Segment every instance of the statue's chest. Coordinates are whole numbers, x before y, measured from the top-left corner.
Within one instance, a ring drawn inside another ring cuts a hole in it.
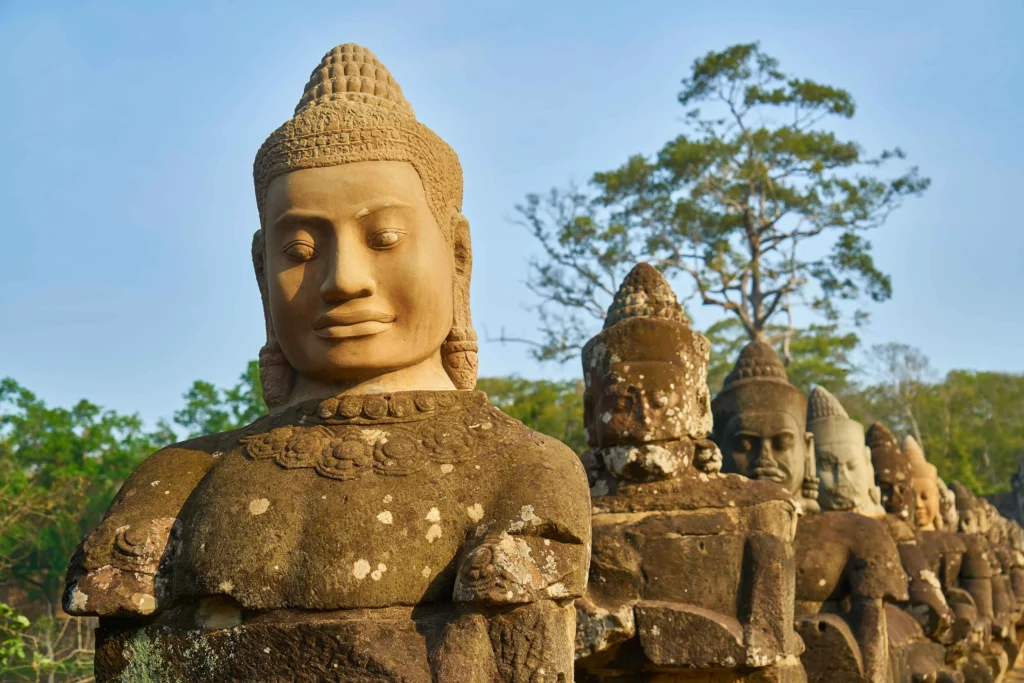
[[[174,589],[181,598],[227,593],[249,609],[343,609],[417,603],[450,599],[459,553],[490,503],[493,473],[484,470],[477,452],[453,449],[436,458],[411,429],[338,429],[293,432],[288,439],[263,438],[258,447],[226,453],[198,487],[181,512],[181,547],[175,562]]]

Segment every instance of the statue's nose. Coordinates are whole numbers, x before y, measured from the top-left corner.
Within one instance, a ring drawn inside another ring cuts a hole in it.
[[[770,440],[768,439],[760,439],[758,441],[759,445],[756,450],[756,465],[764,467],[769,466],[773,467],[777,465],[774,455]]]
[[[339,238],[339,244],[331,260],[330,268],[321,286],[321,294],[325,300],[333,302],[342,302],[358,298],[370,297],[376,290],[376,284],[371,263],[371,250],[353,240],[344,241]]]

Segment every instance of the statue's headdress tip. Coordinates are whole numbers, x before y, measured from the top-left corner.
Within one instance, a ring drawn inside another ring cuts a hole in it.
[[[849,418],[848,414],[836,397],[823,387],[817,384],[812,390],[809,396],[807,418],[809,422],[815,420],[830,417],[834,417]]]
[[[868,429],[866,435],[866,443],[872,450],[885,447],[892,448],[894,447],[898,449],[899,445],[897,439],[887,427],[881,423],[876,421]]]
[[[634,266],[624,279],[615,295],[603,327],[608,328],[625,319],[636,317],[659,318],[689,325],[689,321],[673,290],[667,280],[656,268],[645,262],[640,262]]]
[[[295,109],[296,114],[309,106],[338,99],[357,99],[363,101],[372,97],[404,110],[414,118],[414,111],[404,96],[400,87],[389,71],[369,49],[353,43],[347,43],[337,46],[325,54],[318,65],[312,72],[298,104]]]
[[[747,344],[741,351],[733,369],[726,378],[724,384],[724,389],[738,381],[749,379],[766,379],[784,382],[788,383],[788,378],[784,364],[774,348],[770,344],[756,340]]]

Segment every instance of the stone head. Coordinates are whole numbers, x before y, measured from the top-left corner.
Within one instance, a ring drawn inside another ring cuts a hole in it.
[[[582,356],[585,383],[584,418],[590,445],[599,448],[634,445],[682,439],[703,439],[711,430],[710,396],[706,382],[710,346],[705,336],[693,331],[670,286],[655,268],[640,262],[625,278],[610,308],[602,331],[585,345]]]
[[[937,470],[934,465],[927,462],[923,450],[914,437],[909,435],[903,440],[902,451],[909,461],[911,466],[912,485],[915,493],[915,521],[918,528],[924,530],[935,530],[944,528],[941,510],[942,499],[939,484]]]
[[[849,418],[844,408],[834,396],[821,386],[814,386],[808,400],[807,428],[813,433],[817,473],[820,481],[818,501],[822,510],[851,511],[877,518],[883,516],[885,512],[880,503],[880,491],[876,485],[870,450],[866,445],[864,428],[862,424]]]
[[[913,484],[910,461],[903,452],[898,441],[891,431],[879,422],[874,422],[866,433],[866,442],[870,448],[876,483],[880,488],[882,504],[887,513],[895,515],[913,525],[916,500]]]
[[[937,480],[940,498],[940,514],[942,521],[942,529],[955,532],[959,526],[959,514],[956,505],[956,497],[952,490],[948,487],[942,479],[938,478]]]
[[[395,79],[368,49],[347,43],[328,52],[313,72],[292,118],[272,133],[255,156],[254,180],[261,225],[253,240],[253,259],[264,307],[268,341],[259,355],[265,397],[271,408],[288,403],[297,377],[311,382],[352,384],[425,363],[438,364],[456,388],[472,388],[476,378],[476,338],[471,325],[468,300],[471,259],[468,223],[461,214],[462,174],[457,155],[436,134],[418,121]]]
[[[774,349],[764,342],[753,341],[743,348],[732,372],[727,376],[722,390],[711,403],[714,420],[714,439],[721,449],[723,457],[723,470],[740,473],[751,478],[775,481],[795,495],[806,510],[817,511],[818,484],[814,461],[814,435],[806,429],[807,398],[789,382],[784,366]]]
[[[977,534],[982,533],[982,514],[978,507],[978,502],[972,491],[958,482],[952,482],[949,486],[955,496],[956,507],[959,518],[959,531],[964,533]]]
[[[985,498],[979,497],[977,498],[981,524],[981,532],[992,544],[1000,544],[1004,542],[1005,534],[1004,519],[992,503]]]
[[[1024,552],[1024,528],[1015,520],[1009,520],[1008,527],[1008,543],[1018,552]]]

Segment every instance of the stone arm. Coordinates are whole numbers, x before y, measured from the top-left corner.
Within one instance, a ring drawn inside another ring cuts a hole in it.
[[[749,605],[750,609],[744,635],[748,666],[764,666],[785,653],[799,651],[792,623],[792,608],[795,590],[794,580],[795,564],[793,544],[769,534],[755,534],[746,540],[745,554],[750,563],[749,575],[751,582]]]
[[[869,681],[889,681],[888,632],[884,606],[887,601],[903,602],[909,599],[908,583],[896,543],[880,521],[866,518],[858,521],[858,529],[851,529],[850,585],[852,596],[850,616],[851,626],[856,639],[860,645],[864,672]]]
[[[944,642],[949,638],[955,617],[946,600],[936,574],[930,567],[916,542],[912,540],[898,545],[899,552],[903,568],[908,577],[909,611],[921,625],[925,635],[934,640]]]
[[[575,455],[560,444],[542,443],[541,458],[531,458],[513,470],[510,487],[494,505],[497,515],[479,526],[460,556],[453,595],[458,615],[446,628],[432,658],[436,682],[443,683],[465,683],[469,681],[498,681],[510,683],[550,683],[573,680],[575,613],[573,601],[585,593],[590,551],[589,493],[583,469]]]
[[[236,438],[229,433],[201,438],[167,447],[153,454],[139,465],[122,486],[99,526],[80,543],[70,560],[63,600],[64,611],[74,616],[125,617],[147,617],[165,609],[169,599],[168,581],[160,581],[160,574],[175,551],[179,530],[177,516],[184,503],[215,460],[220,444]]]

